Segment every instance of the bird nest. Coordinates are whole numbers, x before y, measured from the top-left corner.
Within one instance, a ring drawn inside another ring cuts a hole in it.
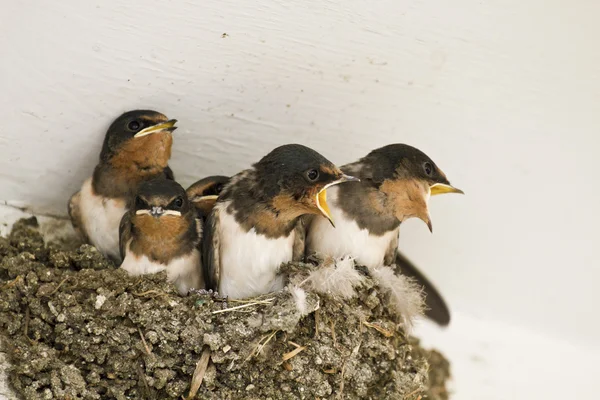
[[[317,267],[307,264],[290,264],[284,267],[296,280],[283,291],[254,299],[224,302],[215,296],[192,294],[182,298],[166,281],[164,273],[132,278],[102,257],[93,247],[84,245],[70,249],[55,243],[45,244],[34,219],[18,221],[8,239],[0,238],[0,325],[3,347],[10,361],[9,378],[13,390],[23,399],[278,399],[446,399],[445,381],[448,377],[448,363],[438,352],[421,349],[417,340],[406,336],[396,312],[389,306],[388,293],[363,271],[350,286],[360,288],[343,295],[330,294],[306,283],[309,275]]]

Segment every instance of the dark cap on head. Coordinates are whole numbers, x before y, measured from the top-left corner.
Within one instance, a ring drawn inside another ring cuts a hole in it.
[[[194,198],[199,198],[205,196],[218,196],[222,191],[224,186],[228,183],[230,178],[226,176],[214,175],[216,176],[209,176],[199,180],[190,186],[186,191],[190,200],[194,201]]]
[[[429,157],[421,151],[411,146],[404,144],[391,144],[372,151],[360,161],[371,170],[372,180],[377,183],[381,183],[387,179],[392,179],[397,178],[404,179],[417,178],[429,182],[430,184],[439,183],[448,185],[449,182],[445,175]]]
[[[217,175],[206,177],[192,184],[186,191],[188,198],[196,208],[200,217],[204,218],[208,216],[212,210],[218,198],[226,184],[229,182],[230,177]]]
[[[156,179],[143,182],[138,189],[135,201],[134,210],[147,209],[159,206],[169,210],[175,210],[185,214],[190,208],[190,204],[185,191],[181,185],[174,181],[166,179]]]
[[[100,156],[101,161],[106,161],[118,149],[127,141],[137,136],[143,136],[152,132],[165,131],[171,132],[177,128],[173,126],[176,120],[170,120],[164,115],[156,111],[150,110],[134,110],[126,112],[114,120],[107,131]]]
[[[257,163],[254,166],[260,178],[259,182],[266,192],[267,196],[273,196],[281,190],[293,191],[300,190],[305,187],[317,185],[320,183],[324,185],[338,179],[342,176],[342,172],[331,162],[317,152],[305,146],[298,144],[288,144],[276,148],[264,157]]]

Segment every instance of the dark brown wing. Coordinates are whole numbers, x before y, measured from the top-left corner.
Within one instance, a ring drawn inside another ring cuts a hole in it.
[[[293,247],[293,261],[298,262],[305,262],[306,258],[306,228],[310,222],[310,217],[312,216],[306,215],[299,218],[295,228],[295,235]]]
[[[395,237],[390,243],[386,252],[384,256],[384,265],[389,266],[395,264],[396,260],[396,255],[398,247],[399,237],[399,235],[396,235]]]
[[[449,308],[439,292],[435,287],[417,268],[414,264],[398,251],[397,251],[395,256],[396,272],[415,279],[417,283],[423,286],[426,297],[425,301],[427,309],[425,315],[430,319],[442,326],[447,326],[450,322],[451,318]]]
[[[84,242],[89,243],[89,240],[83,228],[83,223],[82,223],[80,207],[81,192],[79,191],[71,196],[68,203],[68,213],[72,223],[72,225],[77,234],[81,237]]]
[[[126,212],[123,216],[120,223],[119,230],[119,247],[120,251],[121,261],[123,261],[125,257],[126,249],[127,244],[131,238],[131,212]]]
[[[172,170],[168,165],[163,171],[166,179],[171,180],[175,180],[174,174]]]
[[[219,216],[219,211],[215,209],[208,217],[205,222],[203,231],[202,250],[202,265],[204,273],[204,278],[207,290],[218,291],[220,278],[220,235],[219,231],[220,227]]]

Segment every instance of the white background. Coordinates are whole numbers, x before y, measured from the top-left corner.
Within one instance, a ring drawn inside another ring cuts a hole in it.
[[[401,247],[428,273],[446,296],[458,316],[449,332],[426,328],[423,334],[451,354],[460,373],[468,374],[469,362],[461,346],[469,347],[469,334],[491,342],[495,324],[572,346],[585,358],[600,347],[600,324],[598,320],[600,265],[593,248],[600,243],[597,227],[600,222],[599,160],[600,140],[600,3],[596,1],[518,0],[492,1],[328,0],[78,1],[44,2],[27,0],[3,3],[0,27],[0,199],[12,205],[26,205],[36,212],[65,215],[67,199],[93,171],[106,127],[119,113],[136,108],[153,108],[179,120],[171,166],[184,186],[208,174],[232,174],[248,166],[277,145],[294,141],[309,145],[339,164],[355,160],[374,148],[393,142],[407,142],[425,151],[467,195],[444,195],[431,200],[434,235],[419,221],[410,221],[402,232]],[[482,380],[457,375],[457,398],[470,399],[475,387],[480,398],[518,398],[516,379],[496,377],[501,361],[489,359],[488,370],[473,362]],[[520,367],[535,360],[519,357]],[[581,383],[564,393],[578,394]],[[497,357],[508,357],[511,346]]]

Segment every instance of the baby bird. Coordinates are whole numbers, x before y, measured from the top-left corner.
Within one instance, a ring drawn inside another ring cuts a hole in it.
[[[365,157],[354,163],[341,167],[342,171],[359,178],[361,182],[353,182],[328,189],[331,214],[337,223],[335,231],[327,219],[319,217],[312,218],[307,228],[307,254],[319,254],[324,256],[341,257],[347,255],[354,257],[357,263],[371,268],[399,263],[401,268],[406,266],[408,274],[424,284],[427,296],[426,304],[431,310],[426,314],[442,325],[449,323],[449,313],[443,300],[437,291],[413,265],[401,255],[397,257],[400,223],[412,217],[422,219],[432,231],[432,224],[428,209],[429,196],[445,193],[464,193],[450,185],[445,175],[428,156],[416,148],[403,144],[392,144],[372,151]]]
[[[100,156],[99,163],[95,168],[92,176],[84,182],[81,189],[69,199],[68,211],[74,228],[86,242],[92,244],[102,253],[116,262],[120,262],[119,249],[119,224],[125,212],[132,206],[131,201],[140,183],[151,179],[160,178],[174,179],[173,174],[168,164],[171,155],[172,133],[175,129],[176,120],[170,120],[163,114],[149,110],[136,110],[125,113],[117,118],[110,126],[106,134]]]
[[[123,259],[121,267],[132,275],[150,274],[166,270],[168,281],[174,283],[181,294],[186,295],[190,289],[204,289],[204,284],[201,265],[201,253],[200,244],[202,236],[202,223],[188,199],[185,190],[173,180],[158,179],[142,183],[137,193],[133,208],[124,215],[120,224],[120,252]]]
[[[220,193],[228,182],[230,178],[225,176],[220,176],[211,176],[201,179],[190,186],[186,191],[188,198],[196,208],[198,214],[204,222],[212,210]]]
[[[223,296],[234,298],[245,298],[283,289],[283,277],[277,274],[281,263],[304,259],[304,228],[299,218],[308,214],[321,214],[328,220],[332,220],[326,200],[326,189],[343,182],[354,180],[317,152],[307,147],[296,144],[289,144],[274,149],[251,168],[234,176],[224,188],[207,220],[203,248],[205,278],[208,289],[217,290]]]

